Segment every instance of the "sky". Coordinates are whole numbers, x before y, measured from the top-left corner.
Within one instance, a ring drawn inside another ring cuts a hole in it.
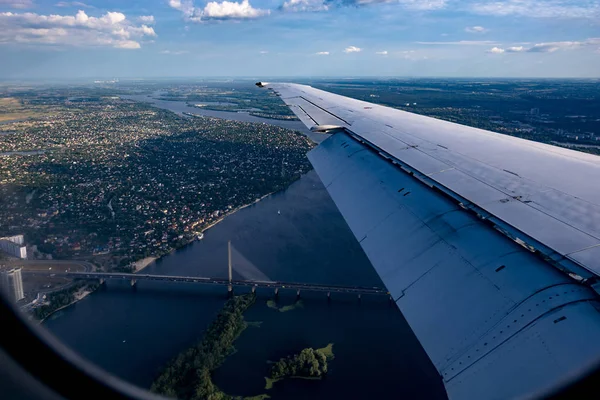
[[[82,1],[0,0],[0,80],[53,79],[192,77],[241,76],[267,80],[278,77],[357,76],[496,77],[600,77],[600,0],[390,0],[86,0]]]

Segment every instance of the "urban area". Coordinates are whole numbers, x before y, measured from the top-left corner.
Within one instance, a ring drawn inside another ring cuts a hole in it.
[[[238,209],[285,188],[311,168],[305,154],[313,145],[303,134],[273,125],[178,114],[106,93],[107,89],[94,85],[82,87],[13,87],[0,89],[0,116],[4,122],[0,126],[0,238],[0,262],[3,284],[20,304],[39,306],[48,294],[71,289],[70,280],[57,277],[27,277],[32,270],[114,271],[135,272],[153,260],[204,236],[203,231]],[[121,89],[118,93],[132,93]]]

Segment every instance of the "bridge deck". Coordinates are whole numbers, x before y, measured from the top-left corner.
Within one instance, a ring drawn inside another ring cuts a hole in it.
[[[344,286],[304,283],[276,281],[238,280],[229,280],[225,278],[211,278],[192,276],[177,276],[123,273],[93,272],[68,272],[34,271],[22,271],[26,274],[66,277],[74,279],[96,279],[115,280],[115,279],[136,281],[143,280],[182,282],[228,286],[241,286],[263,288],[286,289],[305,291],[311,291],[341,293],[386,295],[390,295],[386,289],[376,287]]]

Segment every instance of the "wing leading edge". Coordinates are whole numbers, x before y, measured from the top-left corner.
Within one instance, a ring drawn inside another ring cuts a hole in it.
[[[308,86],[292,84],[269,84],[310,129],[329,131],[323,126],[334,126],[334,134],[308,154],[326,188],[440,374],[450,398],[512,398],[541,393],[596,365],[600,357],[600,304],[593,286],[600,269],[600,188],[586,184],[600,178],[600,158],[446,122],[335,95]]]

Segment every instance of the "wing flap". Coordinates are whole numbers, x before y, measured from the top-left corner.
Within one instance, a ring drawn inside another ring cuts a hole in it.
[[[336,133],[308,154],[310,159],[340,211],[441,376],[451,398],[508,398],[551,386],[575,368],[597,361],[600,350],[600,342],[595,339],[600,333],[600,315],[594,307],[580,307],[582,301],[600,307],[595,294],[590,288],[580,285],[529,251],[508,238],[442,193],[435,191],[381,156],[374,150],[343,133]],[[542,346],[532,345],[531,341],[553,341],[562,334],[565,341],[583,341],[589,344],[584,348],[579,346],[567,355]],[[589,321],[586,329],[576,330],[585,319]],[[509,360],[513,365],[526,366],[522,368],[509,368],[506,364]],[[567,316],[558,324],[552,321]],[[504,363],[501,369],[494,362]]]

